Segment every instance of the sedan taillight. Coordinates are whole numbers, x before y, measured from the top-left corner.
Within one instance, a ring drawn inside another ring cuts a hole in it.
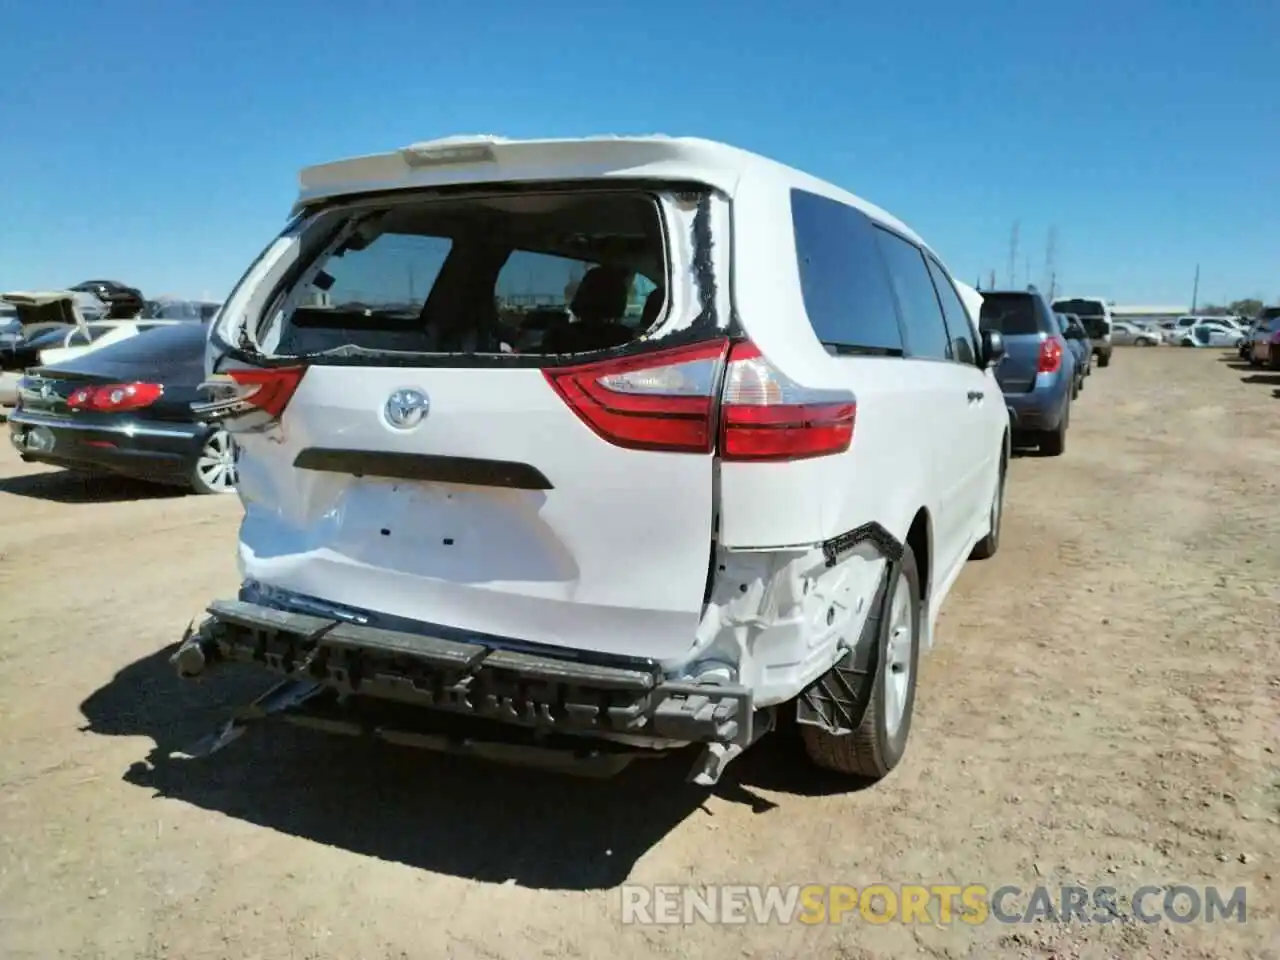
[[[68,396],[68,405],[74,410],[87,410],[95,412],[123,412],[144,408],[156,402],[163,395],[163,385],[154,383],[134,382],[111,384],[78,388]]]

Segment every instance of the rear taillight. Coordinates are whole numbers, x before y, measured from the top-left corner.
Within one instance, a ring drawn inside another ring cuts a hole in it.
[[[67,404],[74,410],[87,410],[97,412],[124,412],[144,408],[156,402],[163,395],[163,386],[159,384],[139,382],[82,387],[75,390],[67,397]]]
[[[545,378],[583,422],[609,443],[628,448],[698,453],[711,453],[715,433],[713,419],[720,372],[729,345],[726,339],[656,352],[637,357],[543,370]]]
[[[1049,338],[1042,341],[1039,354],[1037,373],[1055,374],[1062,366],[1063,352],[1061,343],[1055,338]]]
[[[787,461],[834,454],[848,449],[852,439],[856,414],[854,394],[841,390],[816,390],[799,385],[771,364],[751,342],[733,344],[729,355],[721,406],[720,431],[720,450],[722,459],[732,461]]]
[[[715,414],[719,406],[718,452],[726,461],[786,461],[838,453],[850,447],[856,411],[854,395],[844,390],[815,390],[801,386],[770,364],[753,343],[718,340],[634,357],[542,371],[550,384],[590,428],[610,443],[627,448],[710,454],[717,438]]]
[[[225,377],[203,383],[200,389],[211,399],[191,405],[197,415],[204,418],[215,419],[259,411],[277,418],[281,416],[298,387],[306,371],[305,365],[270,368],[247,368],[228,371]]]

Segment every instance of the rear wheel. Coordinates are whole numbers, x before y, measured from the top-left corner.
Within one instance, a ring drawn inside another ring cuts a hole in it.
[[[1043,432],[1039,438],[1039,448],[1042,455],[1049,456],[1059,456],[1065,451],[1066,437],[1069,424],[1069,417],[1070,405],[1068,405],[1062,416],[1059,425],[1055,430]]]
[[[194,491],[201,494],[222,494],[235,492],[236,486],[236,468],[234,444],[229,434],[225,430],[217,429],[208,434],[192,467],[190,481]]]
[[[886,616],[881,619],[878,640],[878,660],[872,694],[857,729],[838,733],[818,726],[803,723],[801,730],[807,755],[816,766],[840,773],[871,780],[881,780],[898,764],[905,752],[913,714],[921,628],[921,593],[919,573],[912,548],[908,544],[885,597]]]
[[[995,554],[999,548],[1000,532],[1003,510],[1003,501],[1007,463],[1002,452],[997,481],[996,490],[990,510],[990,532],[976,544],[971,553],[971,558],[980,560],[989,558]]]
[[[1098,366],[1103,368],[1108,367],[1111,361],[1111,356],[1110,352],[1098,354]]]

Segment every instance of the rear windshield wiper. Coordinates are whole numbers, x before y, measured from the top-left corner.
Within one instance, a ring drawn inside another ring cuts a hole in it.
[[[865,346],[840,343],[822,342],[822,346],[831,354],[835,356],[867,356],[890,357],[901,357],[905,355],[902,348]]]

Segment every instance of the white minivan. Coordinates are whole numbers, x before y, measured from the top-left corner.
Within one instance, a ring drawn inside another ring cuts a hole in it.
[[[294,218],[244,275],[211,328],[204,414],[233,432],[239,452],[241,594],[215,602],[173,658],[187,677],[220,660],[252,660],[287,676],[264,703],[323,716],[326,728],[392,732],[404,743],[405,704],[423,722],[422,745],[505,757],[544,750],[611,761],[703,743],[694,780],[713,783],[726,763],[782,719],[794,719],[816,764],[865,778],[882,778],[902,757],[911,723],[919,654],[932,645],[936,614],[968,558],[990,556],[998,546],[1010,419],[992,369],[1004,353],[999,333],[982,334],[943,262],[905,223],[839,188],[760,156],[707,140],[658,137],[523,141],[481,137],[438,140],[304,170]],[[394,704],[396,721],[368,717]]]

